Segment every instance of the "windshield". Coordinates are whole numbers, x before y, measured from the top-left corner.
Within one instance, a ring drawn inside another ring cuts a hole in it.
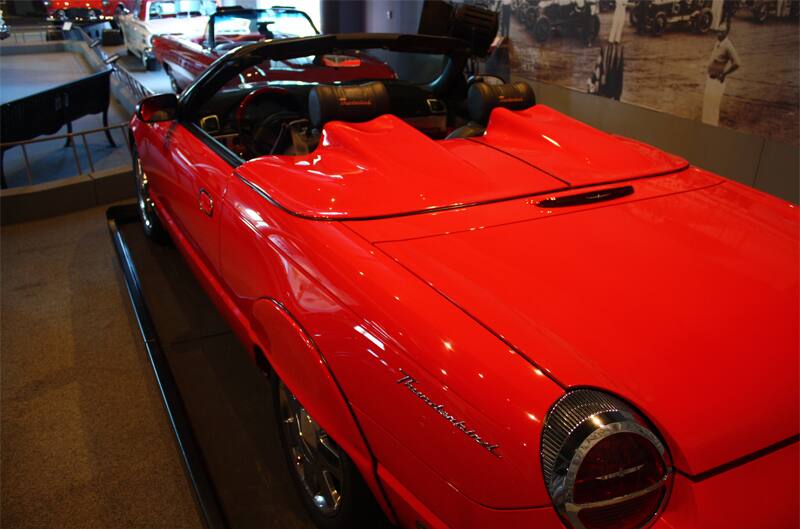
[[[263,38],[279,38],[302,37],[316,35],[317,31],[305,13],[294,10],[244,10],[225,13],[217,13],[214,17],[214,26],[215,42],[220,42],[231,36],[251,36]]]
[[[340,50],[324,55],[300,57],[282,60],[266,60],[255,66],[244,69],[226,85],[226,89],[239,88],[251,88],[263,84],[310,83],[353,83],[374,80],[392,80],[415,85],[423,85],[433,82],[441,75],[448,58],[444,55],[400,52],[372,49],[374,50]]]
[[[205,16],[212,12],[215,8],[215,4],[206,0],[178,0],[174,1],[165,1],[151,2],[148,11],[148,15],[150,20],[160,19],[182,17],[194,17]]]

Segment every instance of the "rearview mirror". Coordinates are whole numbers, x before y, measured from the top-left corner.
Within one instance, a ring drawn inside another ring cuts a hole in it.
[[[141,100],[136,108],[136,114],[139,119],[146,123],[150,123],[170,121],[177,117],[178,101],[176,94],[172,93],[168,93],[148,97]]]

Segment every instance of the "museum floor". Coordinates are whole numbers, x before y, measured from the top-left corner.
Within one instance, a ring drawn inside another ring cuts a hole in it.
[[[65,216],[2,228],[2,331],[3,353],[0,357],[0,405],[4,413],[0,445],[3,470],[2,526],[20,529],[37,527],[112,528],[129,527],[177,529],[201,526],[164,411],[129,304],[108,231],[103,207]]]

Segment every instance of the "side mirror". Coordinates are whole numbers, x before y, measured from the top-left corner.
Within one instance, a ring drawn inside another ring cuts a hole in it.
[[[167,93],[148,97],[141,100],[136,108],[136,116],[145,123],[154,123],[174,120],[177,116],[178,102],[176,94],[172,93]]]

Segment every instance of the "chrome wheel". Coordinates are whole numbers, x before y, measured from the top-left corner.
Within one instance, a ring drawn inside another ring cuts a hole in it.
[[[292,469],[302,486],[303,491],[318,511],[326,517],[336,516],[341,508],[343,499],[342,494],[344,479],[343,455],[336,444],[308,413],[282,382],[278,382],[280,421],[289,454]]]
[[[141,161],[137,156],[134,161],[135,167],[137,202],[140,216],[146,233],[150,234],[157,229],[157,219],[154,204],[150,197],[148,185],[148,179],[146,174],[143,169]]]

